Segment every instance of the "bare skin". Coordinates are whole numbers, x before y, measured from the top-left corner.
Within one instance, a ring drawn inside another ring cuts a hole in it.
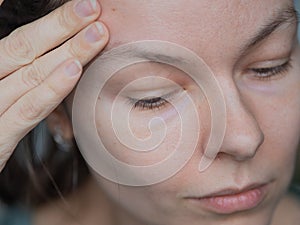
[[[67,207],[64,201],[61,200],[55,201],[37,210],[33,216],[34,225],[50,225],[54,223],[58,225],[70,224],[71,225],[78,225],[82,224],[89,225],[124,225],[128,224],[135,225],[145,225],[147,224],[140,223],[131,215],[125,210],[120,207],[109,199],[107,197],[103,192],[99,191],[99,187],[92,178],[82,189],[66,198],[68,205]],[[297,197],[291,194],[288,194],[281,199],[275,211],[271,225],[280,225],[284,224],[291,225],[297,224],[300,218],[299,214],[300,206],[300,202]],[[99,213],[99,209],[101,209],[101,213]]]
[[[293,172],[300,133],[300,77],[300,65],[294,62],[299,61],[300,53],[296,37],[296,27],[295,18],[289,14],[289,19],[281,23],[270,32],[253,39],[269,21],[277,22],[278,12],[285,13],[293,1],[272,0],[244,2],[236,1],[158,1],[138,1],[134,0],[122,1],[101,0],[102,9],[101,20],[105,22],[110,30],[110,41],[104,51],[124,43],[147,39],[155,39],[171,41],[189,48],[202,57],[214,72],[221,85],[227,104],[227,131],[224,142],[217,158],[209,169],[200,174],[197,169],[201,151],[207,140],[209,134],[204,132],[195,155],[183,170],[167,181],[154,186],[134,188],[114,184],[96,175],[81,189],[67,197],[68,207],[60,200],[38,209],[34,217],[34,223],[38,225],[56,219],[56,224],[121,225],[180,225],[184,224],[199,225],[199,221],[206,225],[254,225],[277,225],[282,224],[280,219],[285,217],[284,224],[293,224],[299,220],[299,203],[286,193]],[[252,209],[223,214],[201,207],[194,207],[182,196],[194,188],[200,196],[231,186],[241,189],[248,183],[262,182],[268,184],[268,193],[262,202]],[[7,147],[3,151],[3,166],[8,158],[18,140],[32,127],[49,113],[71,90],[80,76],[76,76],[68,87],[64,87],[60,94],[47,102],[47,112],[41,109],[30,115],[31,120],[21,127],[17,126],[3,141]],[[22,63],[9,64],[10,60],[1,60],[0,75],[9,82],[8,78],[12,77],[11,71],[20,68]],[[3,102],[12,113],[10,118],[24,118],[24,109],[20,109],[17,102],[13,103],[14,96]],[[90,45],[83,44],[85,51],[77,55],[86,55],[88,51],[91,55],[81,61],[83,65],[105,46],[108,37],[107,33],[93,52]],[[49,124],[50,128],[59,125],[67,135],[71,129],[71,121],[57,119],[59,124]],[[41,97],[36,95],[48,90],[39,89],[30,94],[35,96],[25,97],[23,105],[34,105],[31,101]],[[54,68],[58,64],[55,57],[36,61],[47,63]],[[292,66],[278,73],[273,73],[290,60]],[[107,132],[103,132],[106,140],[113,142],[113,138]],[[62,80],[61,72],[54,73],[54,77]],[[259,71],[273,68],[273,72],[258,73]],[[0,117],[0,121],[12,121],[4,117]],[[99,13],[90,19],[90,23],[98,17]],[[0,130],[15,126],[0,126]],[[99,121],[104,120],[99,112]],[[66,118],[62,115],[55,114],[60,118]],[[116,150],[123,150],[119,145]],[[61,81],[50,81],[56,84]],[[261,79],[265,75],[269,79]],[[11,86],[15,79],[11,78]],[[20,95],[13,92],[12,96]],[[40,50],[38,56],[45,50]],[[105,131],[110,131],[104,126]],[[109,101],[103,103],[109,105]]]
[[[300,133],[300,92],[299,61],[300,53],[296,35],[297,24],[293,13],[287,13],[293,2],[276,0],[247,2],[233,1],[159,1],[161,2],[128,0],[125,5],[118,1],[108,1],[102,0],[101,4],[103,8],[102,18],[110,28],[110,42],[105,50],[124,43],[147,39],[171,41],[191,49],[201,57],[212,70],[219,81],[226,99],[227,109],[227,129],[224,141],[216,160],[205,172],[199,174],[197,167],[204,147],[209,136],[209,127],[205,125],[195,154],[186,166],[172,178],[162,183],[148,187],[134,188],[113,184],[100,177],[96,177],[105,193],[134,215],[142,220],[141,224],[162,225],[168,224],[176,225],[187,224],[198,225],[200,220],[205,225],[221,224],[226,225],[250,225],[254,224],[271,225],[272,215],[278,202],[285,194],[293,172]],[[202,205],[196,207],[182,196],[189,195],[205,196],[231,186],[240,189],[252,183],[269,183],[268,195],[257,207],[244,211],[221,214]],[[124,147],[116,141],[105,121],[108,121],[105,113],[110,107],[110,98],[102,95],[103,107],[99,107],[97,122],[101,125],[101,138],[114,145],[114,149],[123,153]],[[291,68],[282,73],[259,73],[259,69],[277,67],[290,59],[294,62]],[[184,79],[182,86],[193,96],[194,86],[188,79]],[[142,115],[136,109],[134,116],[137,125],[144,123]],[[289,19],[275,27],[271,25],[281,20],[280,14]],[[175,139],[167,138],[162,143],[169,147]],[[203,110],[203,122],[208,119],[207,111]],[[199,108],[206,108],[207,104],[199,102]],[[167,107],[157,112],[169,112]],[[137,126],[138,133],[144,131]],[[170,136],[176,136],[173,129]],[[273,74],[266,79],[261,77]],[[270,28],[262,32],[263,27]],[[196,194],[191,194],[191,190],[195,190]],[[170,76],[173,81],[180,81]],[[142,89],[146,96],[148,92]]]
[[[76,83],[79,79],[82,71],[82,67],[103,49],[108,40],[108,32],[104,25],[99,22],[95,22],[98,18],[100,14],[100,7],[96,1],[93,9],[92,4],[88,2],[83,7],[75,6],[78,2],[72,1],[59,8],[46,17],[18,29],[8,36],[0,41],[0,80],[1,101],[0,114],[0,168],[2,170],[17,144],[30,130],[56,108],[74,87]],[[63,43],[59,48],[54,48]],[[54,30],[48,28],[55,27]]]

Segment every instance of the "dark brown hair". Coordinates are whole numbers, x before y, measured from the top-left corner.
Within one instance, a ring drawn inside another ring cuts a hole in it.
[[[58,7],[68,0],[5,0],[0,7],[0,38],[2,38],[9,34],[13,30],[20,26],[33,21],[40,17],[45,15],[54,9]]]
[[[32,206],[36,206],[56,197],[61,197],[79,186],[89,174],[86,165],[79,152],[74,141],[73,148],[68,151],[63,151],[59,149],[47,127],[47,123],[43,121],[20,142],[4,169],[0,174],[0,201],[7,204],[15,204],[20,203]],[[0,7],[0,39],[6,36],[15,29],[38,18],[43,16],[63,4],[67,0],[5,0]]]

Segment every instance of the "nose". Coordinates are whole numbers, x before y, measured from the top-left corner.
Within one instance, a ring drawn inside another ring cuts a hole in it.
[[[242,96],[238,90],[235,85],[229,85],[231,86],[224,90],[225,99],[226,99],[227,124],[226,131],[222,146],[219,153],[223,153],[229,155],[235,159],[239,161],[243,161],[254,157],[259,147],[264,141],[264,136],[259,124],[255,115],[255,109],[253,104],[251,108],[251,101],[244,96]]]

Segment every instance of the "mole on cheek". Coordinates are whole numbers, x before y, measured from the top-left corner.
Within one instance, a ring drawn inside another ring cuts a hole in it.
[[[116,11],[116,8],[112,8],[111,11],[114,12]]]

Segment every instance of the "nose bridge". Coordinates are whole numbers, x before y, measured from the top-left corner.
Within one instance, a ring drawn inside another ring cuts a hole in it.
[[[237,160],[245,160],[254,157],[258,148],[262,143],[264,139],[263,133],[259,126],[258,122],[254,114],[234,83],[233,81],[232,84],[226,86],[223,90],[226,103],[227,119],[226,117],[227,124],[226,131],[223,144],[220,151],[233,157]]]

